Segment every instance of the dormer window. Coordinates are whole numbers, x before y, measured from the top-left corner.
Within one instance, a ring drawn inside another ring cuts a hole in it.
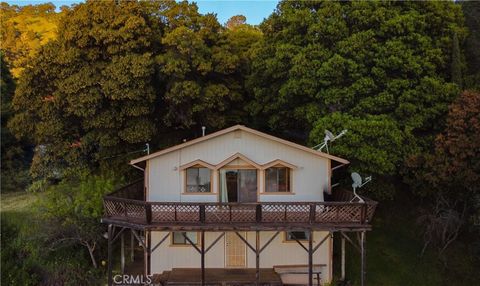
[[[282,166],[276,166],[265,169],[265,192],[283,192],[281,193],[291,192],[291,172],[290,168]]]
[[[187,193],[207,193],[211,192],[211,171],[209,168],[201,166],[194,166],[186,169],[186,187],[185,189]]]

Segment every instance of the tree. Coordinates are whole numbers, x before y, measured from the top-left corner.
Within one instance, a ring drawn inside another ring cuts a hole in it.
[[[2,43],[2,49],[5,54],[5,58],[10,65],[11,72],[17,79],[21,73],[29,64],[30,59],[36,55],[40,47],[44,45],[51,40],[55,39],[58,21],[62,15],[55,12],[55,6],[51,3],[36,5],[29,5],[21,7],[3,2],[0,4],[1,18],[2,23],[0,35]]]
[[[462,87],[462,73],[460,55],[460,49],[457,35],[454,31],[452,42],[453,42],[452,49],[451,70],[451,81],[455,83],[460,87]]]
[[[229,29],[231,30],[246,24],[246,17],[243,15],[234,15],[236,16],[232,16],[226,23],[225,26]]]
[[[430,244],[438,246],[441,253],[456,239],[461,228],[471,216],[480,217],[480,188],[478,184],[480,180],[480,92],[465,91],[450,105],[447,121],[446,130],[436,137],[434,152],[424,155],[419,155],[408,161],[409,167],[415,171],[415,180],[420,183],[414,184],[416,192],[422,196],[430,198],[433,203],[426,211],[423,222],[426,228],[425,234],[426,238],[425,247]]]
[[[9,127],[21,138],[26,138],[41,148],[41,152],[36,152],[33,165],[40,167],[33,173],[45,177],[42,165],[50,168],[50,173],[61,172],[60,178],[67,167],[84,168],[94,168],[101,158],[138,148],[153,137],[155,130],[154,116],[155,112],[155,91],[153,87],[154,63],[150,47],[154,35],[148,24],[148,17],[140,2],[122,2],[117,4],[113,1],[88,1],[68,11],[59,25],[58,38],[42,47],[38,55],[24,72],[19,81],[13,104],[16,114],[9,123]]]
[[[355,168],[378,165],[373,155],[369,159],[364,154],[385,153],[396,158],[391,165],[394,169],[375,169],[381,174],[399,174],[405,157],[430,148],[434,136],[443,129],[448,106],[458,93],[458,87],[450,82],[450,57],[453,43],[451,35],[455,31],[460,41],[466,36],[460,7],[451,2],[434,3],[428,2],[377,2],[281,1],[275,12],[260,25],[265,39],[256,49],[248,85],[254,96],[249,108],[251,115],[259,118],[260,128],[268,128],[302,142],[309,133],[310,142],[320,142],[323,138],[323,128],[332,123],[332,118],[338,117],[347,125],[364,126],[354,131],[356,136],[366,136],[359,140],[366,149],[353,148],[345,139],[338,140],[339,155],[351,155],[352,162],[363,162]],[[384,121],[393,132],[381,131],[388,138],[395,138],[395,144],[368,145],[371,131],[367,126],[379,126],[379,121]],[[398,154],[398,141],[406,144],[399,149],[404,153]],[[373,153],[366,150],[382,147]],[[335,122],[336,128],[343,129]],[[282,130],[290,130],[288,135]]]
[[[113,191],[115,186],[114,179],[100,176],[87,176],[79,180],[71,181],[64,181],[60,184],[49,189],[39,206],[40,210],[47,222],[47,225],[44,231],[46,241],[52,251],[64,246],[75,245],[79,245],[83,247],[87,250],[94,268],[98,267],[96,253],[104,239],[102,235],[105,231],[105,227],[99,223],[103,213],[102,197],[106,194]]]
[[[1,188],[4,192],[24,190],[29,181],[28,168],[30,148],[25,142],[16,140],[15,138],[7,127],[7,122],[12,116],[12,100],[15,90],[15,83],[11,75],[2,53],[0,53],[1,72],[0,70],[1,105]]]
[[[480,90],[480,49],[478,48],[480,45],[480,2],[476,1],[458,1],[461,5],[463,13],[465,17],[465,24],[469,31],[468,36],[465,41],[465,52],[467,71],[466,69],[465,86],[468,89]]]
[[[241,71],[244,58],[236,52],[242,52],[242,48],[232,45],[230,41],[235,40],[235,34],[227,32],[218,22],[214,15],[210,14],[202,15],[198,13],[198,6],[186,2],[174,3],[164,13],[168,23],[161,41],[161,49],[156,56],[156,65],[159,71],[159,76],[164,104],[167,109],[162,121],[169,126],[184,129],[205,125],[210,129],[217,129],[243,120],[238,115],[238,111],[242,109],[244,94],[242,83],[243,75]]]

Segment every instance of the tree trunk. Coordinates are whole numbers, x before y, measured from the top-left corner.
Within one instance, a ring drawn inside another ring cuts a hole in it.
[[[95,244],[92,246],[87,242],[85,244],[89,252],[93,267],[96,269],[98,266],[96,260],[94,256]]]

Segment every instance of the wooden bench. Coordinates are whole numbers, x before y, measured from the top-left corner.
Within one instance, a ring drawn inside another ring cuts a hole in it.
[[[295,280],[297,281],[289,281],[292,279],[288,279],[287,275],[303,275],[308,281],[308,276],[309,272],[308,269],[308,265],[279,265],[273,267],[276,273],[278,273],[282,279],[282,282],[286,285],[305,285],[305,281],[301,280],[301,281]],[[314,276],[314,280],[316,280],[316,284],[320,286],[321,284],[321,280],[320,276],[322,272],[322,268],[326,267],[326,264],[314,264],[312,268],[312,272]]]

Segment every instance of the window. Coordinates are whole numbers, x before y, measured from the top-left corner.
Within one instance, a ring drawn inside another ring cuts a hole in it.
[[[203,167],[192,167],[187,169],[186,170],[186,192],[193,193],[198,192],[203,193],[207,192],[211,192],[211,170],[207,168]]]
[[[265,170],[265,192],[290,192],[290,169],[287,167],[272,167]]]
[[[195,244],[197,244],[197,233],[195,232],[173,232],[172,235],[172,244],[175,245],[190,245],[190,244],[185,238],[183,234],[187,234],[185,235]]]
[[[289,231],[291,232],[286,232],[286,241],[294,241],[298,240],[300,241],[309,239],[309,232],[303,231]]]

